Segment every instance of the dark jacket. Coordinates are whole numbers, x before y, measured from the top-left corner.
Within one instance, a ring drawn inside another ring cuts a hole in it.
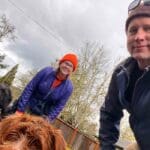
[[[106,96],[105,101],[103,105],[100,110],[100,127],[99,134],[101,146],[102,150],[114,150],[114,144],[117,142],[119,134],[119,127],[121,118],[123,114],[122,110],[125,109],[129,112],[130,116],[129,119],[130,125],[134,133],[136,139],[139,145],[142,150],[149,150],[150,148],[150,69],[149,67],[145,68],[144,72],[142,75],[136,82],[131,102],[126,99],[125,96],[125,92],[128,86],[131,73],[132,72],[135,65],[137,65],[137,61],[132,58],[128,58],[116,68],[112,76],[107,95]]]
[[[39,72],[37,74],[29,83],[24,90],[20,98],[19,99],[17,110],[23,112],[27,109],[32,113],[38,115],[44,115],[48,116],[50,120],[54,120],[64,107],[67,101],[72,93],[73,89],[73,86],[71,80],[68,78],[61,83],[58,87],[54,88],[55,89],[50,88],[52,84],[56,77],[56,71],[52,70],[54,69],[50,67],[47,67],[45,68]]]

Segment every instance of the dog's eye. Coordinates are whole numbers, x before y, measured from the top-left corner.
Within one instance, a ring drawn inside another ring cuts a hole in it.
[[[42,145],[40,140],[34,136],[28,136],[27,140],[28,138],[28,147],[29,147],[33,150],[38,150],[42,149]]]
[[[20,137],[20,135],[16,132],[15,131],[10,133],[6,136],[5,140],[8,141],[12,142],[17,141]]]

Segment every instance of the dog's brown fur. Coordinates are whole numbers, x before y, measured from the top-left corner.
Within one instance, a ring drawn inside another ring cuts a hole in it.
[[[40,117],[38,117],[25,114],[21,116],[17,115],[11,115],[4,119],[0,123],[0,150],[65,150],[66,148],[66,143],[60,131],[61,130],[56,129],[50,125],[47,121]]]

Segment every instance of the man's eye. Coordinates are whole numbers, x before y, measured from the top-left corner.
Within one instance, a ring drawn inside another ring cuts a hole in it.
[[[130,28],[128,31],[129,34],[132,35],[137,33],[137,28],[133,27],[134,28]]]
[[[150,32],[150,25],[146,25],[148,26],[144,26],[144,30],[147,32]]]

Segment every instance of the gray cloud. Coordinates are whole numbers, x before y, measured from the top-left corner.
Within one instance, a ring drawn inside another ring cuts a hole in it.
[[[120,55],[123,50],[125,51],[125,39],[124,26],[127,15],[127,7],[130,1],[129,0],[123,1],[118,0],[114,1],[106,0],[55,0],[25,0],[27,1],[19,0],[0,0],[0,14],[6,14],[10,21],[16,28],[16,33],[18,37],[15,42],[9,42],[6,47],[8,53],[10,52],[17,56],[19,60],[23,60],[26,66],[41,67],[49,64],[49,62],[60,56],[64,53],[68,51],[73,51],[80,48],[84,41],[97,41],[101,43],[105,47],[113,53],[114,51]]]

